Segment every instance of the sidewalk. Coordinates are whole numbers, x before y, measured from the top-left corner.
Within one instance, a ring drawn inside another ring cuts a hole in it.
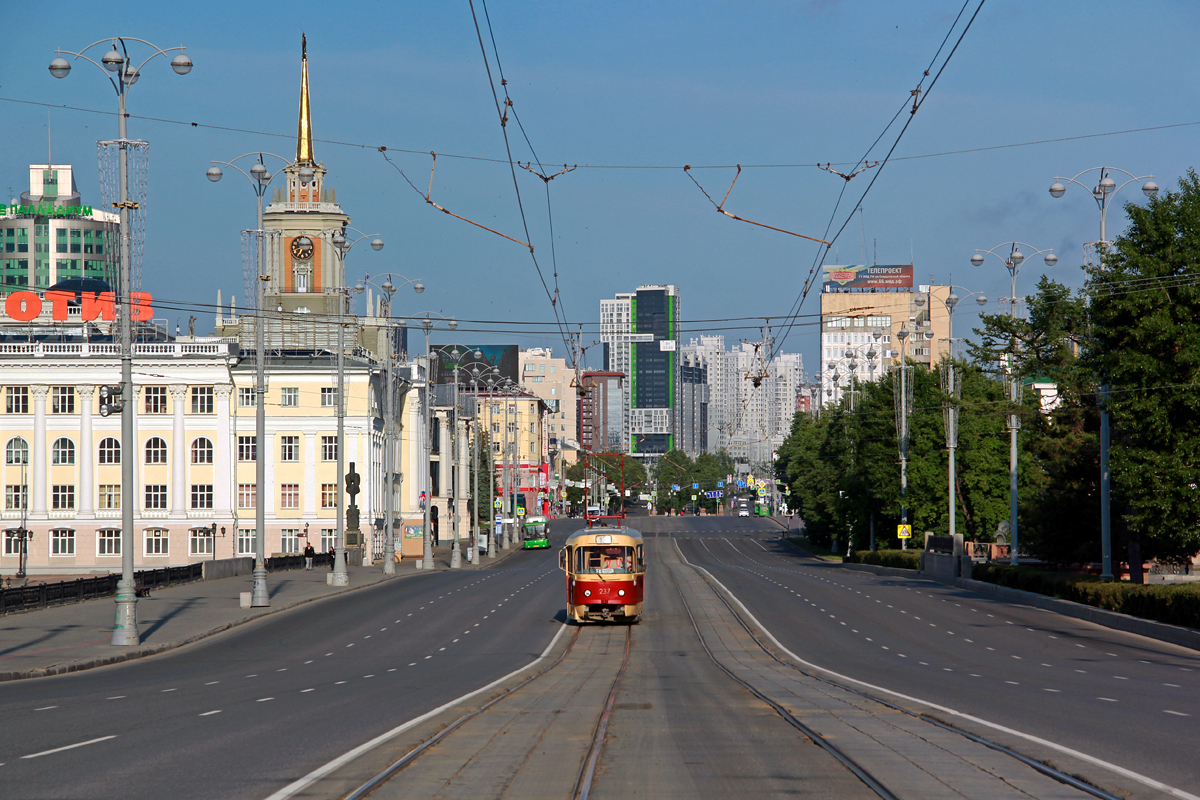
[[[382,575],[382,565],[348,568],[349,587],[327,586],[328,567],[275,572],[268,574],[268,588],[272,605],[268,608],[240,608],[240,593],[252,589],[251,575],[197,582],[153,590],[149,597],[139,599],[136,607],[142,644],[131,648],[113,647],[110,642],[116,607],[112,597],[9,615],[0,617],[0,681],[55,675],[148,656],[203,639],[262,616],[390,580],[403,579],[424,573],[416,568],[417,559],[408,559],[397,565],[395,578]],[[484,556],[478,564],[461,563],[464,570],[483,569],[506,560],[515,550],[499,550],[495,559]],[[450,546],[436,547],[434,557],[437,571],[450,569]]]

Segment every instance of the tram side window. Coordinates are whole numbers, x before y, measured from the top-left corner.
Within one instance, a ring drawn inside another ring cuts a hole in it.
[[[583,574],[628,574],[634,572],[633,565],[633,547],[596,547],[581,547],[576,550],[576,572]]]

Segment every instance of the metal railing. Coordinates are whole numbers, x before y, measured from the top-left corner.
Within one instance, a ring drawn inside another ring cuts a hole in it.
[[[103,576],[4,589],[0,591],[0,615],[43,608],[115,595],[119,574],[112,574]],[[140,595],[146,594],[150,589],[202,579],[202,564],[147,570],[135,572],[135,586]]]

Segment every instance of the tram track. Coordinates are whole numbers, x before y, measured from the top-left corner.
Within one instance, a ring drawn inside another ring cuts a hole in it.
[[[423,756],[428,756],[443,744],[452,747],[454,735],[490,712],[497,713],[507,702],[516,700],[534,684],[560,672],[564,663],[572,660],[582,637],[604,634],[598,638],[609,639],[618,626],[589,626],[577,626],[561,654],[543,669],[527,677],[479,707],[455,719],[433,736],[411,749],[352,791],[342,796],[344,800],[363,800],[368,797],[387,796],[409,796],[404,792],[388,792],[392,781],[420,764]],[[620,663],[610,683],[599,714],[584,727],[591,731],[586,752],[580,760],[578,769],[563,793],[580,800],[589,798],[601,755],[614,703],[630,660],[632,645],[632,631],[630,626],[623,626],[624,632]],[[543,746],[546,732],[539,736],[534,736],[522,745],[524,751],[512,770],[515,775],[529,768],[538,769],[536,752]],[[546,694],[565,695],[568,701],[579,696],[578,688],[569,676],[562,676],[562,686],[547,687]],[[593,654],[589,651],[580,655],[569,671],[583,673]],[[497,796],[510,796],[511,785],[505,785]],[[501,729],[512,720],[502,721]]]
[[[675,545],[684,563],[695,570],[721,602],[729,614],[762,652],[775,663],[804,677],[875,703],[891,711],[936,727],[992,750],[1018,762],[1053,780],[1100,800],[1121,800],[1118,796],[1045,763],[1016,751],[1004,745],[926,714],[912,710],[845,683],[829,678],[782,658],[767,646],[725,596],[727,590],[708,575],[706,570],[699,568],[687,561],[675,540]],[[735,681],[744,686],[778,712],[790,723],[799,728],[798,722],[777,702],[735,675],[715,658],[701,634],[689,606],[688,613],[704,648],[714,662]],[[865,783],[882,798],[896,798],[895,794],[872,776]],[[672,573],[672,579],[687,608],[687,601]],[[822,744],[821,738],[813,733],[805,733],[816,742]],[[859,771],[847,764],[856,775],[862,778]]]

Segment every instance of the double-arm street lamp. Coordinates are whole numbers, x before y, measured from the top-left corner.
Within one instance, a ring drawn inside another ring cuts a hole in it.
[[[1009,416],[1010,448],[1010,563],[1015,567],[1018,563],[1018,467],[1017,433],[1020,427],[1020,419],[1017,409],[1022,393],[1022,386],[1014,364],[1016,344],[1014,340],[1005,365],[1008,379],[1009,400],[1014,410]],[[985,256],[991,256],[1003,262],[1010,275],[1011,293],[1009,299],[1009,317],[1015,318],[1018,299],[1016,295],[1015,282],[1021,267],[1027,256],[1019,249],[1023,246],[1030,250],[1032,255],[1044,255],[1045,266],[1052,267],[1059,261],[1052,249],[1038,250],[1027,244],[1013,241],[1004,243],[986,251],[977,250],[970,260],[975,267],[981,266],[986,260]],[[998,252],[1008,248],[1008,253],[1003,255]]]
[[[265,492],[267,449],[265,427],[265,307],[264,299],[265,285],[270,279],[264,256],[266,233],[263,226],[263,197],[274,177],[265,166],[264,156],[270,156],[289,164],[287,159],[274,153],[246,153],[228,162],[213,161],[205,176],[214,183],[220,181],[223,175],[220,165],[235,169],[248,180],[257,198],[257,211],[255,235],[257,242],[257,254],[255,279],[257,315],[255,319],[256,367],[255,405],[256,409],[256,437],[255,442],[256,484],[260,493]],[[255,566],[253,576],[252,607],[266,607],[270,605],[265,564],[265,502],[256,502]],[[239,160],[256,156],[257,160],[247,171],[236,165]]]
[[[432,441],[431,432],[434,391],[436,379],[433,367],[433,360],[430,348],[430,333],[437,325],[437,321],[431,317],[435,315],[445,321],[448,330],[455,330],[458,325],[457,321],[434,312],[424,312],[424,316],[418,318],[425,334],[425,388],[423,444],[419,451],[422,461],[421,469],[424,474],[423,483],[426,499],[423,510],[423,557],[420,565],[422,569],[430,570],[434,569],[432,541],[430,533],[430,509],[433,497],[430,453]]]
[[[959,421],[956,401],[961,395],[961,385],[955,374],[955,340],[953,336],[953,321],[955,309],[962,299],[954,290],[960,287],[950,286],[950,291],[944,301],[948,312],[949,322],[948,355],[942,373],[943,389],[946,395],[944,406],[944,424],[948,455],[948,491],[949,533],[952,537],[956,534],[955,461],[955,454],[957,446]],[[964,290],[966,298],[974,297],[978,305],[983,306],[988,302],[985,294]]]
[[[396,460],[396,430],[397,426],[395,388],[396,353],[394,332],[391,321],[391,304],[393,296],[399,288],[411,285],[415,293],[420,294],[426,289],[422,281],[391,273],[383,273],[375,278],[383,278],[382,284],[377,284],[367,274],[360,283],[378,288],[384,295],[384,316],[387,321],[387,347],[382,357],[385,367],[385,375],[384,460],[383,469],[385,525],[384,561],[382,569],[384,574],[395,574],[395,559],[394,509]],[[399,287],[392,282],[393,277],[403,280]]]
[[[331,580],[332,586],[344,586],[349,584],[345,551],[345,439],[344,430],[345,408],[345,352],[344,333],[346,324],[345,316],[351,292],[359,294],[366,288],[361,282],[354,286],[339,285],[336,277],[333,290],[339,295],[337,313],[338,342],[337,347],[337,422],[336,467],[337,473],[335,559]],[[378,234],[364,234],[356,229],[344,227],[322,231],[321,237],[328,236],[339,260],[340,282],[344,284],[346,257],[356,244],[370,238],[370,246],[378,252],[385,245]],[[352,239],[347,237],[347,231],[358,235]]]
[[[159,55],[167,57],[170,52],[179,51],[171,60],[171,67],[179,76],[191,72],[193,64],[182,46],[163,49],[145,40],[129,37],[101,39],[76,52],[58,49],[48,69],[55,78],[66,78],[73,67],[64,54],[91,63],[106,75],[118,97],[119,169],[119,276],[115,294],[119,311],[121,338],[121,394],[122,434],[121,438],[122,492],[122,576],[116,591],[117,612],[111,642],[114,646],[132,646],[140,643],[136,614],[136,595],[134,583],[134,511],[136,500],[134,467],[137,450],[135,446],[133,385],[132,380],[133,332],[132,275],[130,212],[132,204],[129,197],[126,97],[130,88],[136,83],[144,66]],[[127,45],[134,42],[147,46],[153,52],[137,66],[129,55]],[[111,46],[98,62],[85,54],[89,49],[108,42]]]
[[[1106,232],[1106,217],[1110,202],[1120,190],[1130,183],[1145,180],[1141,191],[1149,198],[1155,198],[1160,188],[1153,180],[1153,175],[1138,176],[1121,169],[1106,167],[1098,167],[1082,171],[1072,178],[1056,177],[1048,192],[1055,198],[1060,198],[1066,193],[1066,184],[1074,183],[1089,191],[1092,195],[1100,212],[1100,241],[1092,243],[1102,267],[1108,244]],[[1100,433],[1102,572],[1102,579],[1112,579],[1111,515],[1110,509],[1111,483],[1109,465],[1110,423],[1108,411],[1105,402],[1109,388],[1105,383],[1100,389]],[[1091,189],[1077,179],[1090,172],[1099,172],[1100,177],[1096,186]],[[1119,172],[1128,177],[1119,187],[1110,173]]]
[[[459,553],[459,516],[458,510],[460,489],[459,482],[460,459],[458,449],[459,377],[460,370],[466,371],[472,378],[475,401],[474,415],[477,439],[479,410],[477,385],[478,377],[486,371],[479,368],[489,366],[480,350],[473,351],[468,360],[456,348],[452,353],[454,369],[454,420],[452,441],[454,478],[452,484],[453,505],[455,510],[453,529],[454,541],[451,568],[461,567],[461,557]],[[475,478],[471,502],[475,522],[471,530],[472,539],[468,542],[467,557],[469,562],[473,560],[477,538],[478,503],[477,454],[477,440],[474,446],[472,463]]]

